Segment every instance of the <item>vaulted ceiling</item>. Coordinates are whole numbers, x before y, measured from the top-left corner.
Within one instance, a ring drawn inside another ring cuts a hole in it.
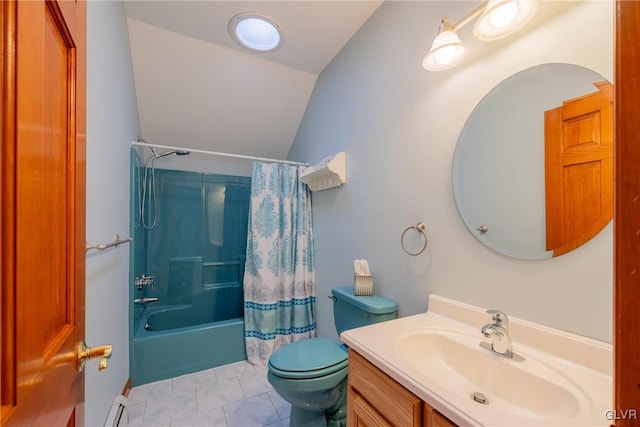
[[[266,157],[285,158],[294,139],[318,75],[379,6],[381,1],[358,0],[354,1],[132,1],[126,0],[124,4],[127,16],[142,137],[150,143]],[[228,34],[228,22],[234,15],[244,12],[261,13],[276,21],[283,28],[284,42],[280,49],[271,53],[255,53],[237,46]]]

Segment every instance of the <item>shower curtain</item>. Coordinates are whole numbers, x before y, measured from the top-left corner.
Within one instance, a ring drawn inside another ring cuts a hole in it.
[[[254,162],[252,180],[245,271],[243,283],[244,295],[245,339],[248,362],[265,367],[272,352],[291,342],[315,336],[315,292],[311,200],[310,189],[298,179],[303,167],[289,165]]]

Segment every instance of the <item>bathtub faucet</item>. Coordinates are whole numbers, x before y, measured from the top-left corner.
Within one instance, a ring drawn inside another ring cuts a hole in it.
[[[147,276],[143,273],[142,276],[136,277],[134,281],[134,285],[136,286],[138,290],[142,290],[144,286],[150,286],[152,289],[154,286],[154,282],[155,276]]]
[[[158,301],[158,298],[156,297],[144,297],[142,298],[138,298],[134,299],[134,303],[137,304],[145,304]]]

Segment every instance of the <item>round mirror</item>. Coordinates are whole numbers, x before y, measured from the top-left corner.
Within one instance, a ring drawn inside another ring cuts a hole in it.
[[[568,64],[543,64],[522,71],[506,79],[489,92],[473,110],[458,139],[453,161],[453,187],[456,203],[463,220],[474,236],[491,249],[510,257],[528,260],[543,259],[561,255],[579,247],[594,236],[611,220],[613,213],[613,87],[604,77],[586,68]]]

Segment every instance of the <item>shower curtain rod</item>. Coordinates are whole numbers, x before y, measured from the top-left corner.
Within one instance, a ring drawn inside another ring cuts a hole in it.
[[[243,155],[219,152],[209,151],[189,148],[161,145],[132,141],[131,144],[135,146],[147,147],[147,148],[151,147],[169,150],[180,151],[187,151],[194,153],[204,154],[222,157],[226,157],[249,160],[259,161],[273,163],[277,163],[301,166],[309,166],[309,163],[291,161]]]

